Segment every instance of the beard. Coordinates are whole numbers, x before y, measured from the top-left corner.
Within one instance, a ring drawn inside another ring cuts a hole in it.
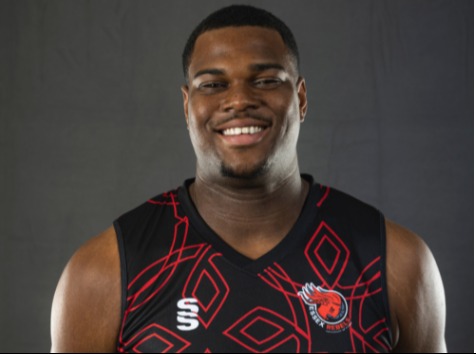
[[[229,178],[247,180],[252,180],[262,176],[269,170],[269,165],[266,161],[256,166],[251,167],[247,166],[241,169],[235,168],[226,164],[222,161],[221,168],[221,176]]]

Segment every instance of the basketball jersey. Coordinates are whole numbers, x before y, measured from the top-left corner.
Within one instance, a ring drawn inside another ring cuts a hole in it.
[[[302,175],[310,184],[310,189],[301,213],[293,228],[275,248],[256,260],[252,260],[237,252],[220,238],[203,220],[191,200],[188,189],[193,180],[186,181],[184,185],[176,190],[159,195],[117,219],[114,224],[119,244],[123,290],[122,299],[122,323],[117,346],[118,352],[284,352],[291,353],[314,352],[389,352],[392,344],[385,274],[385,228],[384,217],[378,210],[339,191],[313,182],[312,176]]]

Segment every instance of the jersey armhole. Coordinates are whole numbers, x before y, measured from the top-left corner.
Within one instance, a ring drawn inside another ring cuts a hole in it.
[[[387,273],[386,269],[387,259],[387,249],[386,245],[387,241],[385,221],[384,215],[379,211],[380,217],[380,234],[381,242],[380,242],[382,249],[381,248],[382,260],[381,264],[382,280],[382,293],[384,308],[386,316],[386,323],[389,330],[389,335],[391,348],[393,349],[394,344],[394,340],[392,331],[392,327],[389,302],[387,280]]]
[[[124,318],[126,309],[127,301],[127,278],[128,280],[127,271],[127,265],[125,253],[124,239],[121,227],[117,219],[113,224],[116,233],[117,241],[119,249],[120,260],[121,276],[121,324],[120,329],[116,343],[116,349],[119,350],[122,346],[122,335],[124,328]]]

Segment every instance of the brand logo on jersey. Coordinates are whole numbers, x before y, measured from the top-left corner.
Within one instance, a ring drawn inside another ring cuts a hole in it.
[[[343,331],[350,326],[350,319],[348,316],[348,305],[343,295],[336,291],[332,290],[327,290],[320,287],[316,287],[313,283],[307,283],[298,294],[308,306],[312,318],[320,327],[325,328],[326,332],[331,333],[338,333]]]
[[[198,316],[199,308],[196,304],[199,302],[194,298],[186,298],[178,301],[177,304],[178,311],[177,312],[177,322],[180,324],[176,327],[181,331],[190,331],[194,330],[199,327]]]

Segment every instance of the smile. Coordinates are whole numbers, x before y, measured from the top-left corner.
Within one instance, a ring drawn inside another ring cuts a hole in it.
[[[250,125],[251,126],[232,127],[221,130],[218,131],[220,139],[225,145],[229,147],[240,148],[250,147],[255,145],[261,142],[267,135],[270,130],[269,127],[264,126]]]
[[[247,127],[239,127],[226,129],[222,131],[222,134],[226,136],[231,136],[248,135],[252,135],[257,134],[264,130],[264,128],[263,127],[255,126],[251,126]]]

